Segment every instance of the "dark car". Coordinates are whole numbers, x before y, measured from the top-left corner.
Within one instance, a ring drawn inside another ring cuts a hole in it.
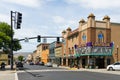
[[[24,67],[22,62],[17,62],[16,64],[16,68],[20,70],[24,68],[22,67]]]
[[[5,70],[5,65],[6,65],[3,61],[1,64],[1,69],[4,70]]]
[[[30,62],[29,65],[34,65],[34,63],[32,62]]]

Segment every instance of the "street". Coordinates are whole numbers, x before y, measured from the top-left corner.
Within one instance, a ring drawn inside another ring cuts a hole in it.
[[[92,72],[84,71],[75,71],[77,70],[73,71],[69,70],[60,68],[47,67],[38,65],[25,65],[27,64],[24,65],[25,69],[20,71],[17,71],[18,75],[18,80],[119,80],[120,78],[120,76],[118,75],[111,74],[101,73]]]

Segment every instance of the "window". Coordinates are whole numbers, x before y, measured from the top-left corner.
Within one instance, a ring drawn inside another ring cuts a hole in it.
[[[113,65],[120,65],[120,63],[118,62]]]
[[[98,41],[99,43],[104,42],[104,37],[101,31],[100,32],[98,35]]]
[[[74,48],[72,46],[72,53],[74,53]]]
[[[83,32],[82,38],[85,42],[86,39],[86,36]]]

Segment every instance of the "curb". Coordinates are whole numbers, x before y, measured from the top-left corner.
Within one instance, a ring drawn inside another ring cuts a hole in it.
[[[15,76],[15,80],[18,80],[18,76],[16,71]]]
[[[69,70],[79,70],[76,68],[69,68]]]

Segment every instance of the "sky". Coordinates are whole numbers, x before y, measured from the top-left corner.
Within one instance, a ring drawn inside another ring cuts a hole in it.
[[[111,18],[111,22],[113,22],[120,23],[120,19],[119,21],[120,15],[120,0],[0,0],[0,22],[8,22],[6,23],[10,24],[10,11],[14,11],[21,12],[22,14],[22,20],[21,29],[16,29],[14,28],[15,33],[14,38],[23,39],[26,37],[30,38],[31,37],[37,37],[38,35],[45,36],[61,36],[61,32],[69,27],[73,30],[77,28],[79,24],[79,22],[82,18],[86,21],[89,14],[92,13],[95,15],[95,19],[98,20],[102,20],[105,15],[107,15]],[[32,52],[38,48],[36,46],[41,43],[38,43],[36,38],[35,40],[29,40],[29,42],[21,41],[22,49],[16,52]],[[49,43],[54,41],[57,39],[47,39],[47,40]]]

